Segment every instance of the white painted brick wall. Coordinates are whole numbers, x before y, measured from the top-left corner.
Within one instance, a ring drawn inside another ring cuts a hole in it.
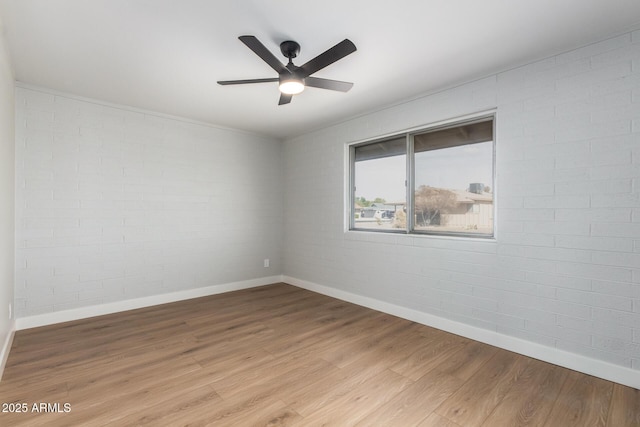
[[[17,87],[16,95],[16,316],[21,317],[275,275],[280,273],[282,232],[281,143],[268,138],[222,129],[64,96],[33,88]],[[263,268],[263,258],[270,258],[270,270]]]
[[[284,275],[378,299],[640,371],[640,66],[640,30],[444,91],[410,101],[284,142],[285,194]],[[497,108],[496,241],[419,236],[384,235],[365,232],[344,232],[346,217],[345,145],[491,108]]]
[[[15,294],[13,283],[15,279],[14,269],[15,255],[15,244],[14,240],[15,216],[14,202],[15,198],[15,176],[14,91],[14,79],[2,24],[0,22],[0,358],[8,356],[3,350],[4,344],[8,343],[14,328],[15,310],[14,300]],[[1,358],[0,359],[0,369],[4,366]],[[9,305],[13,305],[11,315]]]

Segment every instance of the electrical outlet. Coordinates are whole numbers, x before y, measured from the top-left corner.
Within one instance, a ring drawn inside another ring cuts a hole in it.
[[[270,261],[267,257],[267,259],[264,259],[264,267],[267,268],[270,266]]]

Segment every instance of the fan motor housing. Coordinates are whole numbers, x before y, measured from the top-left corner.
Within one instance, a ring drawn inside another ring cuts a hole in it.
[[[280,47],[281,51],[284,56],[290,59],[296,58],[300,51],[300,46],[297,42],[288,40],[281,42]]]

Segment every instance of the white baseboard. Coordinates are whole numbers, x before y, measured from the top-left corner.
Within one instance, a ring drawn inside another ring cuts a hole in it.
[[[175,292],[97,305],[31,316],[16,318],[16,330],[20,330],[76,320],[135,309],[217,294],[238,290],[262,286],[282,281],[282,276],[278,275],[243,281],[198,288]]]
[[[12,344],[15,331],[15,321],[11,320],[9,331],[6,336],[5,340],[1,349],[0,350],[0,381],[3,375],[6,364]]]
[[[577,371],[638,389],[640,385],[640,371],[606,362],[510,336],[415,310],[378,300],[287,276],[283,276],[282,281],[292,285],[386,313],[494,346]]]

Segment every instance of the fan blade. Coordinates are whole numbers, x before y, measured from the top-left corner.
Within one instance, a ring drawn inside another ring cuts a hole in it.
[[[293,96],[294,95],[281,93],[281,94],[278,105],[282,105],[290,103],[292,99]]]
[[[223,85],[247,84],[258,83],[274,82],[278,82],[279,78],[265,78],[261,79],[257,79],[239,80],[221,81],[217,81],[218,84]]]
[[[356,51],[356,47],[350,40],[346,39],[312,59],[300,67],[302,71],[302,78],[307,77],[335,62]]]
[[[305,85],[311,87],[326,89],[337,91],[346,92],[350,90],[353,87],[353,83],[349,82],[340,81],[321,78],[311,77],[306,77],[305,80]]]
[[[290,71],[260,42],[255,36],[245,35],[239,37],[240,41],[241,41],[262,59],[272,68],[279,74],[288,73],[289,75]]]

